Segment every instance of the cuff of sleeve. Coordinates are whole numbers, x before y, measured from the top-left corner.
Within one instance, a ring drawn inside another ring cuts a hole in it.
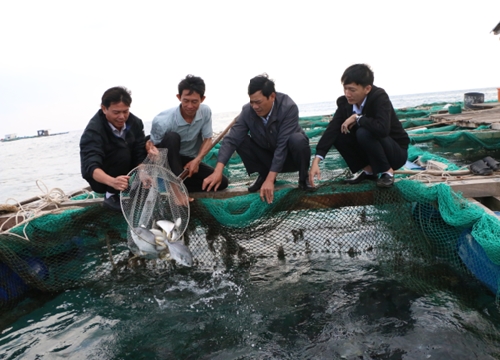
[[[96,169],[100,167],[98,166],[93,166],[89,168],[89,171],[88,176],[90,179],[94,179],[95,180],[93,177],[93,173],[95,170]]]
[[[324,160],[324,156],[316,154],[315,157],[320,158],[322,160]]]

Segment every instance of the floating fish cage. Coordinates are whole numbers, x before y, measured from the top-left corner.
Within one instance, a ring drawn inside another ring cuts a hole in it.
[[[330,151],[326,162],[330,168],[323,171],[323,180],[315,193],[304,192],[296,188],[296,176],[280,175],[273,204],[262,202],[258,194],[252,193],[226,198],[197,198],[190,206],[190,215],[182,241],[191,251],[194,268],[208,271],[220,265],[229,266],[247,265],[267,259],[281,259],[285,261],[301,256],[332,256],[340,253],[353,257],[369,254],[379,262],[381,271],[420,291],[431,291],[444,286],[452,289],[467,284],[473,284],[497,295],[500,276],[500,223],[498,219],[456,193],[446,183],[430,186],[417,181],[400,178],[391,189],[379,189],[372,181],[354,186],[342,184],[346,175],[345,164],[335,151]],[[122,214],[107,210],[99,204],[56,211],[35,218],[0,234],[0,305],[4,307],[14,305],[24,298],[40,292],[57,292],[137,270],[166,275],[180,265],[169,259],[146,259],[133,255],[127,243],[131,228]],[[314,148],[314,141],[321,135],[329,121],[328,117],[301,118]],[[239,159],[235,156],[226,170],[233,186],[243,186],[251,181],[244,172]],[[414,156],[429,155],[415,147]],[[210,153],[204,161],[213,161],[214,153]],[[71,200],[82,200],[82,195]]]

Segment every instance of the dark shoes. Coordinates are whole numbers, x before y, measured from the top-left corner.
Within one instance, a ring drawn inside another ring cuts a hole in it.
[[[394,183],[394,176],[392,176],[386,173],[383,173],[377,181],[377,184],[376,184],[378,187],[387,188],[391,187]]]
[[[344,182],[352,185],[357,184],[361,182],[366,179],[367,180],[369,180],[376,181],[378,178],[376,174],[372,174],[370,175],[363,171],[357,176],[349,179],[345,179]]]
[[[262,186],[266,179],[266,178],[260,175],[259,175],[255,181],[248,187],[248,191],[251,192],[255,192],[259,190]]]
[[[103,207],[113,211],[120,212],[122,211],[120,202],[118,194],[115,194],[105,199],[103,203]]]
[[[488,166],[489,167],[494,171],[496,171],[500,169],[500,163],[491,157],[490,156],[486,156],[488,157],[483,158],[483,160]]]
[[[478,160],[473,163],[469,166],[470,171],[474,174],[477,175],[492,175],[493,173],[493,169],[488,166],[484,159],[482,160]]]
[[[311,191],[311,192],[316,190],[315,187],[311,186],[311,185],[308,178],[307,180],[307,177],[305,181],[299,181],[299,183],[298,188],[304,191]]]

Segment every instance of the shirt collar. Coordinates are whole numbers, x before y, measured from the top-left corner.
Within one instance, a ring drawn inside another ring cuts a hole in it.
[[[203,118],[201,111],[200,113],[200,109],[199,107],[192,122],[191,123],[187,123],[185,119],[183,117],[181,111],[181,106],[180,104],[177,108],[176,113],[176,117],[177,125],[180,126],[184,126],[189,125]]]
[[[127,128],[127,124],[125,121],[124,127],[120,130],[117,129],[113,124],[108,121],[108,124],[112,130],[113,134],[118,137],[125,139],[125,135]]]
[[[362,114],[362,111],[365,105],[367,98],[367,96],[365,96],[365,97],[359,108],[358,108],[357,104],[353,104],[353,113],[360,114]]]
[[[273,110],[274,106],[274,100],[272,106],[272,107],[270,111],[266,117],[261,117],[262,121],[263,119],[264,125],[267,125],[267,121],[268,122]]]

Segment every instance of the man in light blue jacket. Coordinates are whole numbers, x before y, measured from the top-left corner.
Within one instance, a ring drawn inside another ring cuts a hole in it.
[[[203,180],[213,172],[213,168],[202,162],[203,159],[210,149],[212,144],[212,117],[210,108],[206,105],[202,104],[205,98],[205,84],[202,78],[189,75],[179,83],[177,97],[181,102],[180,106],[163,111],[154,118],[150,138],[146,144],[146,148],[149,154],[156,154],[159,148],[168,148],[167,158],[172,172],[178,176],[187,168],[189,177],[183,181],[189,193],[202,191]],[[228,185],[227,178],[223,177],[219,189],[225,189]]]

